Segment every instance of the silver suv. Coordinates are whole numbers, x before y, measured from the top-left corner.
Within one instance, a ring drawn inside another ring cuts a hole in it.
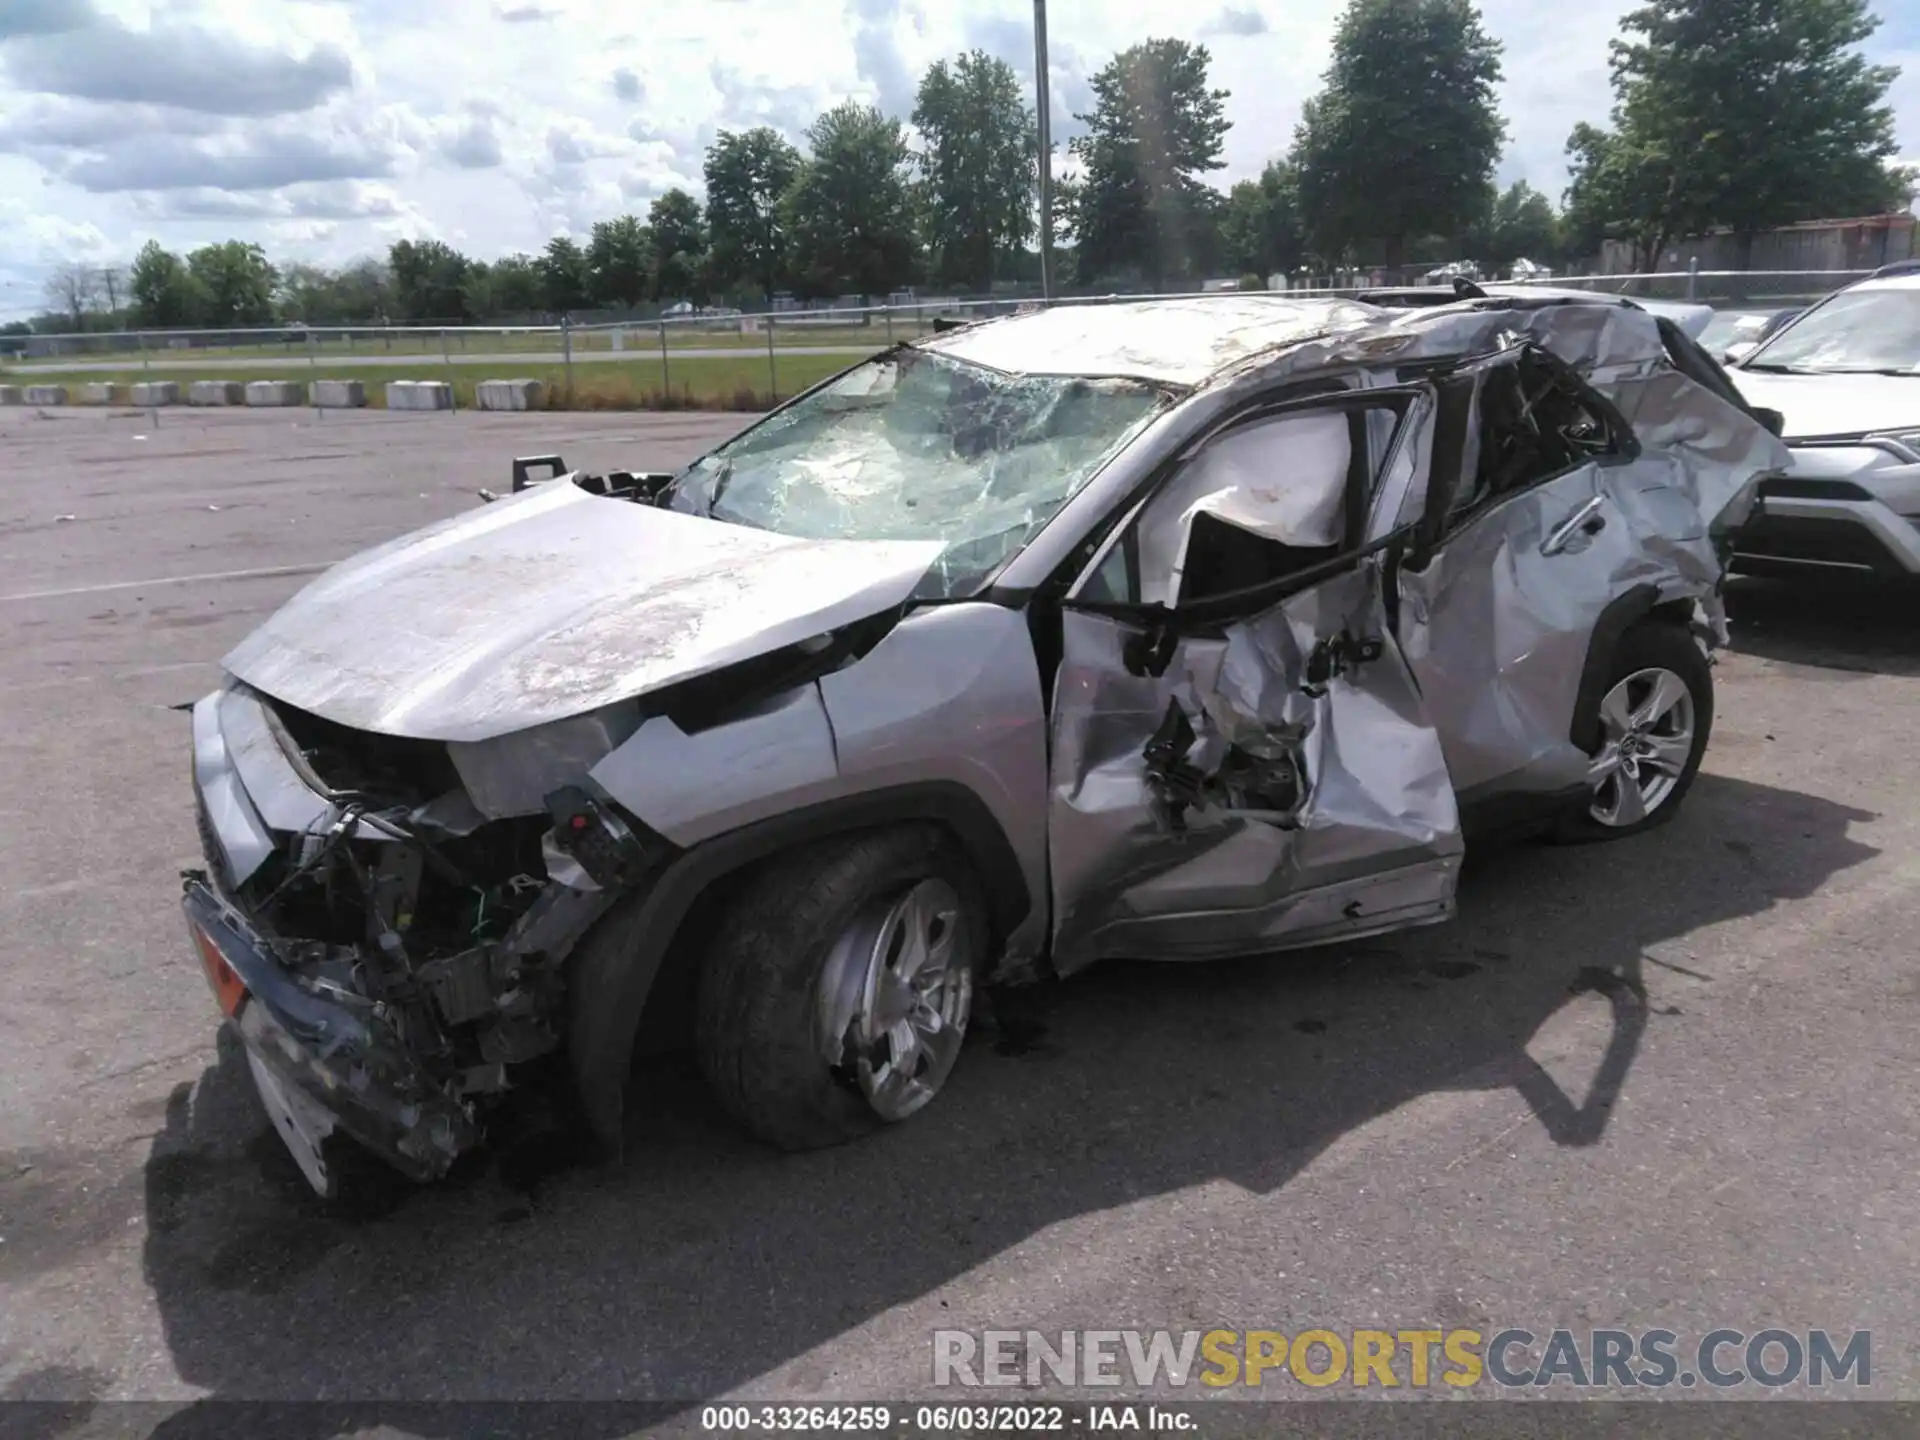
[[[691,1039],[719,1099],[751,1132],[785,1148],[829,1144],[916,1113],[942,1089],[985,987],[1071,973],[1109,955],[1187,959],[1298,947],[1448,919],[1467,837],[1530,826],[1573,840],[1625,837],[1672,818],[1698,769],[1714,715],[1708,651],[1723,636],[1721,537],[1787,452],[1748,411],[1677,369],[1661,324],[1617,299],[1487,295],[1413,308],[1254,296],[1059,308],[960,328],[877,355],[789,403],[676,475],[518,476],[514,495],[347,561],[308,586],[225,659],[228,681],[194,708],[194,775],[208,868],[185,879],[192,938],[280,1133],[324,1194],[346,1137],[427,1179],[480,1139],[502,1095],[544,1057],[564,1056],[593,1129],[617,1148],[635,1044]]]

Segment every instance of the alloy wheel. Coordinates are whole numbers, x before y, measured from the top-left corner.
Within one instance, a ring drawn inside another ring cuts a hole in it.
[[[1612,828],[1628,828],[1646,820],[1673,796],[1692,756],[1695,740],[1695,702],[1685,680],[1671,670],[1655,667],[1634,672],[1615,684],[1601,701],[1602,746],[1590,764],[1589,775],[1592,791],[1589,813],[1597,823]]]
[[[956,1063],[970,1015],[973,993],[970,937],[964,933],[961,901],[952,884],[930,877],[862,912],[833,945],[821,975],[818,993],[818,1037],[825,1060],[858,1087],[875,1114],[885,1121],[902,1120],[924,1107],[935,1095]]]

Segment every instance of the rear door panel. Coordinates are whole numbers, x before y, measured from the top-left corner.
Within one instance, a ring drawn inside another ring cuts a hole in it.
[[[1584,783],[1589,758],[1571,742],[1573,715],[1590,637],[1608,602],[1625,587],[1619,577],[1634,566],[1638,546],[1599,465],[1587,465],[1495,505],[1447,540],[1423,572],[1402,571],[1398,636],[1444,745],[1459,794],[1470,801],[1493,789],[1551,792]],[[1588,523],[1603,522],[1594,534],[1579,530],[1548,554],[1542,549],[1585,511]]]
[[[1589,759],[1572,739],[1581,679],[1594,629],[1610,600],[1663,569],[1645,541],[1648,507],[1660,503],[1664,461],[1636,456],[1622,419],[1561,367],[1588,410],[1605,418],[1613,440],[1598,453],[1538,479],[1517,475],[1509,490],[1444,522],[1433,516],[1435,541],[1424,566],[1400,571],[1397,634],[1444,747],[1461,804],[1470,809],[1491,795],[1562,794],[1586,784]],[[1471,366],[1444,387],[1438,428],[1459,450],[1434,459],[1436,473],[1450,464],[1460,480],[1442,478],[1425,500],[1430,508],[1449,510],[1487,476],[1480,453],[1489,436],[1482,414],[1491,384],[1519,373],[1519,350]],[[1529,403],[1520,418],[1545,430],[1562,421],[1549,404]],[[1472,408],[1449,425],[1450,407],[1464,403]]]

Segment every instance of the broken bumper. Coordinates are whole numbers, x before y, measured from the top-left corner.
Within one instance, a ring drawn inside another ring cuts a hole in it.
[[[431,1180],[445,1173],[457,1155],[479,1140],[479,1130],[469,1107],[440,1091],[409,1054],[388,1036],[376,1004],[354,1003],[317,993],[284,968],[254,927],[200,876],[187,877],[182,904],[188,927],[222,1010],[246,1048],[261,1097],[278,1130],[316,1190],[331,1195],[336,1181],[326,1142],[338,1130],[416,1180]]]

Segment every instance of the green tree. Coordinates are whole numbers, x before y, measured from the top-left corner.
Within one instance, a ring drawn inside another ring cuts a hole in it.
[[[1092,78],[1094,104],[1090,113],[1078,116],[1088,130],[1069,147],[1082,166],[1072,219],[1080,277],[1087,282],[1100,275],[1132,271],[1146,276],[1157,290],[1170,278],[1196,275],[1208,264],[1207,249],[1217,243],[1217,194],[1199,176],[1221,167],[1224,137],[1231,126],[1222,109],[1229,92],[1208,88],[1209,49],[1177,39],[1151,39],[1120,53]]]
[[[1607,131],[1583,122],[1576,126],[1568,142],[1569,186],[1565,193],[1563,230],[1568,252],[1589,257],[1598,253],[1605,238],[1623,239],[1633,247],[1632,269],[1643,272],[1657,269],[1666,245],[1686,227],[1688,203],[1681,179],[1681,163],[1661,139],[1647,134],[1647,127],[1634,112],[1622,106],[1615,111],[1616,129]]]
[[[339,318],[335,276],[322,266],[296,262],[278,268],[275,296],[275,309],[277,318],[315,324],[336,323]]]
[[[653,243],[646,226],[634,215],[626,215],[593,224],[586,250],[588,293],[594,304],[630,310],[649,294],[653,265]]]
[[[1501,77],[1500,44],[1485,33],[1471,0],[1353,0],[1336,28],[1332,58],[1321,93],[1305,103],[1294,145],[1300,197],[1317,249],[1331,256],[1352,254],[1365,245],[1378,245],[1387,265],[1403,264],[1410,239],[1429,234],[1456,236],[1469,229],[1480,209],[1506,134],[1493,91]]]
[[[72,332],[82,332],[87,328],[86,321],[100,297],[99,274],[93,267],[76,262],[67,262],[57,266],[48,276],[44,285],[44,295],[58,312],[66,316]]]
[[[911,280],[915,258],[914,214],[907,172],[909,156],[899,121],[885,116],[873,107],[848,100],[821,115],[807,132],[810,151],[783,203],[796,278],[810,293],[831,295],[848,289],[868,296],[883,295]]]
[[[203,296],[191,272],[180,256],[164,249],[157,241],[149,240],[137,255],[130,272],[129,287],[139,324],[159,328],[184,328],[200,323]]]
[[[416,241],[400,240],[390,247],[388,259],[396,305],[401,317],[410,321],[457,321],[468,317],[467,280],[473,262],[450,246],[438,240]]]
[[[542,275],[537,261],[526,255],[517,253],[500,258],[491,266],[490,285],[495,315],[525,316],[543,309],[545,296]]]
[[[1539,262],[1550,262],[1558,256],[1560,244],[1560,221],[1550,200],[1524,181],[1517,181],[1501,194],[1491,207],[1485,244],[1473,247],[1477,258],[1483,258],[1497,265],[1506,265],[1523,258]]]
[[[460,294],[461,314],[470,319],[491,318],[499,313],[494,290],[493,267],[484,261],[475,260],[469,262],[463,275]]]
[[[197,248],[186,257],[186,263],[200,293],[201,323],[211,327],[256,326],[271,323],[277,277],[262,248],[255,244],[233,240]]]
[[[651,202],[647,224],[653,238],[654,264],[652,291],[653,299],[704,299],[706,233],[699,202],[685,191],[674,187]]]
[[[1036,234],[1037,128],[1034,111],[1025,104],[1017,75],[1006,62],[975,49],[952,62],[937,61],[924,73],[911,119],[925,146],[915,158],[920,176],[921,213],[931,272],[942,282],[988,287]]]
[[[1270,161],[1258,179],[1238,182],[1229,193],[1223,225],[1224,260],[1230,267],[1263,278],[1277,272],[1289,272],[1300,266],[1306,256],[1296,174],[1286,161]]]
[[[366,258],[351,264],[335,276],[334,287],[341,322],[349,323],[369,322],[386,323],[390,320],[393,304],[392,276],[386,264],[376,258]]]
[[[1877,212],[1896,204],[1903,184],[1888,162],[1895,152],[1893,114],[1885,99],[1898,70],[1868,64],[1857,48],[1880,24],[1863,0],[1653,0],[1622,19],[1623,38],[1612,42],[1613,129],[1610,135],[1583,126],[1569,143],[1583,208],[1603,198],[1628,206],[1610,224],[1648,235],[1649,223],[1634,216],[1659,194],[1671,235],[1723,225],[1734,230],[1746,264],[1757,231],[1799,220]]]
[[[721,131],[705,154],[704,169],[713,276],[719,287],[751,282],[770,299],[786,269],[788,240],[783,200],[793,185],[802,164],[800,154],[773,129],[765,126],[742,132]]]
[[[589,299],[588,266],[586,255],[578,243],[565,235],[551,239],[537,262],[546,306],[550,311],[562,314],[585,308]]]

